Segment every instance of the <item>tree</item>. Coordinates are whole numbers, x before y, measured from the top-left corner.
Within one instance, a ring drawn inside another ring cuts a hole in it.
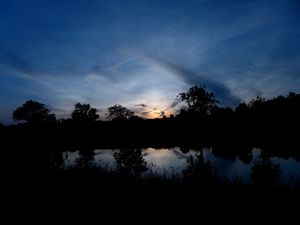
[[[190,112],[201,113],[199,114],[207,115],[211,114],[212,109],[215,107],[218,102],[215,98],[214,94],[211,92],[207,91],[205,86],[192,86],[187,92],[181,93],[179,95],[180,99],[187,104],[187,111]]]
[[[245,103],[241,103],[235,108],[235,112],[238,113],[245,113],[249,111],[249,108],[247,104]]]
[[[55,115],[50,113],[50,109],[44,104],[38,102],[36,101],[30,100],[25,102],[22,106],[18,107],[13,113],[13,119],[16,121],[26,121],[31,123],[44,122],[52,122],[56,121]]]
[[[121,120],[126,120],[130,119],[134,116],[134,112],[133,112],[125,107],[117,104],[108,108],[108,114],[107,118],[111,120],[116,120],[114,119]]]
[[[79,150],[79,157],[76,161],[79,168],[86,168],[93,167],[95,152],[93,149],[86,148],[84,149]]]
[[[125,148],[127,149],[122,149],[118,151],[114,152],[113,156],[115,160],[117,165],[117,169],[121,172],[128,173],[128,174],[132,173],[136,175],[138,175],[144,172],[148,169],[147,164],[147,163],[143,157],[141,149],[131,149]]]
[[[248,104],[250,108],[255,108],[253,109],[261,107],[262,105],[266,103],[266,99],[260,96],[257,96],[256,99],[252,99],[249,103],[250,104]]]
[[[269,158],[265,158],[263,157],[260,159],[255,161],[252,167],[251,166],[251,171],[250,175],[254,183],[255,184],[262,187],[271,187],[275,185],[279,182],[281,173],[280,166],[277,164],[273,164]]]
[[[86,104],[76,103],[74,107],[75,107],[71,115],[72,119],[78,121],[96,121],[99,117],[99,115],[97,115],[97,109],[91,107],[90,104]]]

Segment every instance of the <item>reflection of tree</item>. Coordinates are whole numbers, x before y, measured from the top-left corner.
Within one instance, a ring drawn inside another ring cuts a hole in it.
[[[239,154],[238,153],[239,158],[243,163],[248,164],[252,161],[253,157],[252,150],[251,152],[252,148],[248,147],[241,147]]]
[[[142,153],[141,149],[121,149],[121,150],[114,152],[114,154],[113,155],[117,165],[117,169],[122,172],[129,173],[133,173],[137,175],[147,170],[147,164],[142,155]]]
[[[190,150],[190,148],[186,147],[180,147],[180,151],[185,154],[189,152]]]
[[[209,161],[205,162],[204,158],[203,149],[201,149],[199,154],[195,156],[196,157],[190,156],[187,160],[188,164],[189,164],[187,168],[183,173],[185,176],[194,179],[197,181],[203,183],[208,183],[212,177],[212,169],[211,165]]]
[[[63,167],[64,162],[63,153],[64,152],[58,151],[52,151],[54,152],[49,152],[50,156],[49,154],[49,167],[52,168],[59,168]]]
[[[212,151],[215,156],[218,157],[232,161],[234,161],[236,158],[238,151],[236,151],[237,149],[233,146],[225,144],[216,144],[212,146]]]
[[[214,144],[212,148],[212,151],[215,156],[218,157],[232,161],[236,160],[237,155],[238,156],[240,160],[244,163],[248,164],[252,161],[253,157],[252,152],[252,148],[248,146],[243,144],[238,144],[235,143],[231,144]]]
[[[77,159],[77,163],[78,167],[83,168],[87,168],[92,166],[93,164],[95,153],[93,149],[82,149],[84,150],[79,150],[79,158]]]
[[[254,183],[255,184],[261,186],[267,187],[274,186],[279,180],[281,172],[279,165],[274,165],[269,158],[263,157],[259,160],[257,160],[251,168],[251,173],[250,175]]]

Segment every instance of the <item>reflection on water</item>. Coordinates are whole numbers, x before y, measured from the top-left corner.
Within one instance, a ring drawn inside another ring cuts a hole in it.
[[[188,164],[187,165],[187,160],[190,156],[194,157],[197,153],[194,151],[189,151],[191,152],[185,154],[181,152],[179,148],[164,149],[160,149],[148,148],[147,149],[143,149],[143,156],[148,165],[150,165],[150,170],[159,174],[169,175],[176,174],[180,174],[183,170],[187,168]]]
[[[284,159],[276,157],[266,158],[260,149],[252,149],[250,160],[246,163],[237,156],[232,159],[228,159],[218,156],[213,153],[212,149],[206,148],[199,150],[192,149],[183,151],[178,147],[174,148],[164,149],[145,148],[141,149],[97,149],[91,152],[83,153],[85,151],[63,152],[64,162],[66,168],[80,165],[81,162],[91,165],[113,170],[121,169],[131,171],[135,173],[147,174],[152,173],[165,176],[176,175],[181,176],[190,167],[193,160],[199,159],[200,154],[205,163],[209,162],[213,171],[217,176],[224,177],[230,180],[234,180],[238,179],[246,183],[252,182],[255,178],[259,182],[259,177],[255,174],[262,174],[267,172],[271,175],[270,179],[274,179],[278,176],[282,182],[286,183],[299,182],[300,178],[300,163],[292,158]]]
[[[95,165],[95,166],[106,167],[114,169],[116,169],[116,163],[113,154],[114,151],[110,149],[103,149],[99,150],[94,150],[94,155],[93,159],[91,163]],[[68,151],[63,153],[64,163],[64,167],[73,167],[78,165],[78,161],[80,157],[80,151],[76,151],[72,152]]]

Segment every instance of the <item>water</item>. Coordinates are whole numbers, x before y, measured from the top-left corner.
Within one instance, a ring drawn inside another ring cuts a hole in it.
[[[281,183],[291,185],[300,183],[300,162],[292,158],[285,159],[277,157],[263,158],[261,149],[253,148],[249,155],[250,159],[246,162],[237,156],[229,159],[216,155],[211,148],[204,148],[200,150],[191,149],[184,151],[178,147],[172,148],[157,149],[153,148],[133,149],[97,149],[87,152],[83,151],[65,152],[63,154],[64,159],[63,168],[69,168],[84,164],[105,168],[109,170],[128,169],[143,175],[152,174],[160,176],[175,176],[182,177],[193,168],[193,165],[198,165],[200,160],[205,164],[209,163],[213,173],[220,177],[225,177],[229,180],[233,181],[238,180],[244,183],[249,183],[253,182],[253,178],[259,181],[259,176],[255,175],[255,170],[267,167],[267,171],[273,171],[273,176],[277,171]],[[144,170],[145,166],[149,169]]]

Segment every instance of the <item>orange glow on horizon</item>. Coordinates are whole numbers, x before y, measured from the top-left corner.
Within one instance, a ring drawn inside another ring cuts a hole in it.
[[[147,115],[137,115],[140,116],[143,118],[148,119],[154,119],[163,118],[163,115],[164,116],[169,117],[170,115],[175,113],[175,111],[171,109],[169,110],[164,110],[155,109],[151,110]],[[162,116],[162,112],[164,112],[164,113]]]

